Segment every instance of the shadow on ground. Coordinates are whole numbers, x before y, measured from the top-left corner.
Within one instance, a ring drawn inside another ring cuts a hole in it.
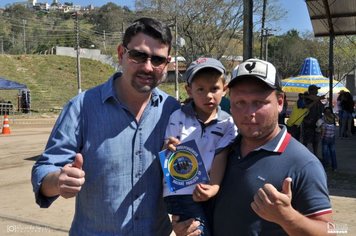
[[[40,155],[36,155],[36,156],[26,158],[23,160],[32,161],[37,161],[38,158],[39,160]]]

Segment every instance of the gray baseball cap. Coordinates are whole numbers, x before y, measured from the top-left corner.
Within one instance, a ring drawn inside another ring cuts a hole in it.
[[[256,78],[262,81],[272,88],[272,89],[281,90],[281,83],[279,78],[277,75],[276,68],[270,63],[269,62],[257,59],[249,59],[244,62],[243,62],[235,68],[232,72],[232,78],[229,83],[228,86],[230,88],[238,81],[242,78],[252,78],[250,77]]]
[[[192,62],[186,71],[183,76],[183,80],[184,80],[189,84],[191,83],[192,79],[198,71],[199,71],[204,68],[213,68],[217,70],[223,74],[225,74],[226,69],[225,68],[222,63],[218,60],[213,58],[202,57]]]

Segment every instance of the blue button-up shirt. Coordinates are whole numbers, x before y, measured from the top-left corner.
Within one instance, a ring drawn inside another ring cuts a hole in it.
[[[43,179],[48,173],[59,170],[64,165],[73,161],[76,153],[82,153],[84,160],[85,182],[76,198],[75,214],[69,235],[169,235],[171,230],[169,219],[162,200],[162,174],[159,161],[157,156],[163,145],[165,130],[171,113],[180,107],[176,100],[157,88],[153,90],[151,101],[145,109],[139,122],[117,98],[114,86],[114,79],[121,79],[121,73],[117,73],[105,83],[80,94],[74,98],[65,106],[54,127],[44,152],[40,158],[35,164],[32,171],[32,181],[37,203],[42,207],[49,207],[56,197],[50,198],[44,197],[39,190]]]

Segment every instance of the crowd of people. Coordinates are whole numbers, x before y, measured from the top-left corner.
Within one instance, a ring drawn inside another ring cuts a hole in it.
[[[327,230],[333,219],[325,171],[315,152],[320,138],[322,139],[323,153],[332,153],[334,146],[331,140],[335,135],[335,117],[330,110],[324,110],[317,95],[318,87],[309,87],[308,94],[302,95],[296,106],[304,110],[302,122],[297,116],[294,123],[287,122],[288,128],[295,126],[296,130],[289,133],[286,126],[278,123],[286,101],[276,69],[270,62],[256,59],[248,59],[239,65],[230,81],[226,81],[226,69],[218,60],[211,58],[198,58],[188,68],[185,75],[186,87],[190,100],[183,106],[174,98],[159,89],[158,85],[165,79],[171,46],[172,36],[168,25],[151,18],[140,18],[132,23],[126,30],[117,51],[121,69],[105,82],[76,96],[65,106],[54,127],[44,151],[32,168],[32,181],[36,202],[42,207],[48,207],[60,196],[67,198],[76,197],[75,212],[69,235],[170,235],[173,229],[177,235],[332,235]],[[159,152],[166,148],[174,149],[188,140],[195,140],[210,178],[207,183],[200,183],[180,191],[172,191],[166,186],[159,159]],[[219,105],[227,92],[230,100],[229,112],[223,111]],[[295,135],[302,126],[303,145]],[[323,121],[320,127],[320,137],[315,135],[319,118]],[[313,144],[314,154],[305,147],[309,142]],[[335,157],[331,155],[329,161],[336,170]],[[348,119],[346,114],[341,118],[347,125]],[[340,106],[347,107],[340,100]],[[167,212],[172,214],[171,221]]]
[[[286,123],[288,130],[294,138],[301,142],[307,147],[312,144],[311,148],[313,152],[322,162],[326,170],[330,167],[329,163],[331,162],[331,167],[332,171],[337,171],[337,164],[335,146],[335,140],[339,132],[339,139],[350,137],[355,133],[354,122],[354,108],[355,104],[351,93],[341,90],[337,98],[337,114],[333,113],[333,108],[329,106],[326,106],[320,101],[326,98],[323,96],[318,96],[318,90],[321,88],[314,85],[310,85],[307,92],[297,94],[298,98],[293,107],[290,115]],[[319,153],[319,144],[321,144],[321,153]],[[338,132],[336,130],[337,124],[339,128]]]

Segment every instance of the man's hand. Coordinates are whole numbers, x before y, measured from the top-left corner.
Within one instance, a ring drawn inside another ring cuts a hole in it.
[[[201,231],[196,228],[200,225],[200,222],[193,219],[194,218],[179,222],[179,216],[172,215],[172,226],[176,236],[199,236],[201,233]]]
[[[85,173],[82,169],[83,163],[83,156],[79,153],[77,154],[76,154],[74,162],[66,165],[62,168],[58,178],[58,185],[59,193],[62,197],[66,198],[70,198],[76,196],[77,194],[81,189],[81,188],[85,181]]]
[[[282,188],[282,192],[279,192],[274,186],[270,184],[266,184],[261,188],[257,192],[254,197],[254,201],[251,204],[252,209],[262,218],[268,221],[273,222],[278,224],[282,221],[288,220],[295,211],[291,205],[292,196],[291,185],[292,179],[288,177],[284,180]]]
[[[219,190],[219,185],[215,185],[205,184],[199,183],[201,184],[197,184],[194,191],[193,192],[193,200],[197,202],[206,201],[215,196]]]

